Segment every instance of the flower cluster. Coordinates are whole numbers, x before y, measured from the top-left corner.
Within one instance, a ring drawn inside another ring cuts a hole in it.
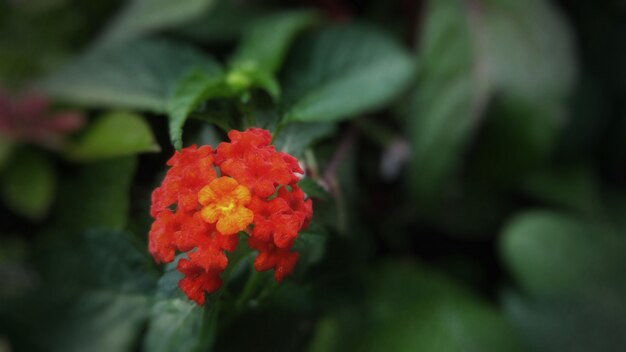
[[[189,298],[202,305],[205,299],[204,294],[216,291],[223,284],[220,275],[228,265],[226,252],[233,251],[237,245],[239,232],[244,231],[248,234],[248,245],[259,252],[253,264],[257,271],[274,270],[274,278],[279,282],[294,269],[299,254],[290,250],[299,231],[307,226],[312,216],[312,203],[297,185],[298,177],[303,171],[295,158],[283,152],[278,152],[271,144],[271,135],[267,130],[251,128],[242,132],[233,130],[228,134],[230,142],[221,143],[215,151],[209,146],[183,148],[166,163],[170,167],[161,185],[152,194],[151,216],[155,219],[149,234],[149,251],[157,262],[172,262],[177,252],[187,252],[187,258],[180,259],[176,268],[185,275],[178,286]]]

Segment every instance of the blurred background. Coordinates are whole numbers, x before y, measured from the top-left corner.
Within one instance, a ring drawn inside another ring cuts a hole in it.
[[[371,1],[326,0],[290,1],[163,0],[95,1],[61,0],[0,0],[0,351],[302,351],[626,351],[626,44],[626,1],[475,0]],[[200,308],[182,296],[175,286],[180,277],[172,266],[157,266],[147,252],[150,194],[163,178],[166,162],[176,148],[195,144],[217,145],[229,130],[252,126],[270,129],[277,148],[298,157],[307,171],[300,185],[314,201],[314,221],[295,243],[301,258],[293,275],[277,286],[265,272],[259,285],[247,290],[253,253],[243,253],[241,263],[225,280],[225,293]]]

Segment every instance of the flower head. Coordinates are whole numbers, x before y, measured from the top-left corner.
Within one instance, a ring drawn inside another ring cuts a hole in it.
[[[247,187],[240,185],[235,179],[228,177],[221,177],[214,180],[209,184],[201,189],[198,195],[199,202],[203,207],[201,211],[201,215],[204,220],[209,223],[216,223],[217,230],[224,235],[234,234],[240,231],[245,230],[252,221],[254,215],[252,211],[244,206],[250,203],[251,197],[250,192]]]
[[[234,251],[237,245],[239,232],[248,233],[248,245],[259,252],[253,265],[257,271],[274,270],[274,278],[279,281],[294,270],[299,254],[290,250],[300,230],[306,227],[312,216],[312,204],[297,185],[298,175],[303,173],[296,159],[288,154],[276,151],[271,144],[271,135],[267,130],[252,128],[245,131],[232,131],[228,134],[230,142],[221,143],[215,152],[210,146],[192,146],[175,153],[167,163],[170,167],[161,185],[152,194],[151,214],[155,219],[149,234],[149,251],[157,262],[172,262],[178,252],[186,254],[187,258],[180,258],[177,268],[186,276],[178,283],[181,290],[192,300],[199,304],[204,304],[205,294],[216,291],[222,284],[221,274],[228,265],[227,252]]]

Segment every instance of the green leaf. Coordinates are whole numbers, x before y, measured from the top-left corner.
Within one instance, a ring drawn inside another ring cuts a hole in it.
[[[299,258],[296,275],[301,275],[302,271],[308,269],[308,267],[317,263],[323,259],[326,249],[328,238],[328,233],[326,229],[316,221],[312,221],[307,228],[300,233],[299,234],[294,243],[293,250],[299,252]]]
[[[70,241],[49,238],[41,244],[37,258],[42,273],[45,296],[38,293],[30,300],[38,308],[32,321],[33,335],[44,350],[57,351],[83,350],[96,351],[120,351],[131,350],[143,328],[149,311],[152,295],[156,285],[157,273],[144,246],[137,243],[130,233],[116,231],[88,231]]]
[[[213,344],[210,335],[214,334],[217,327],[216,322],[211,315],[217,314],[217,300],[208,300],[209,307],[200,307],[194,302],[187,299],[178,287],[178,281],[184,276],[176,270],[176,262],[168,265],[168,269],[158,282],[157,300],[152,308],[148,331],[145,337],[144,344],[146,351],[194,351],[205,350]]]
[[[317,182],[309,178],[303,178],[298,182],[298,186],[303,190],[308,197],[317,198],[323,200],[328,199],[329,195],[327,191]]]
[[[617,298],[599,297],[579,297],[575,298],[563,296],[548,299],[530,300],[520,295],[507,294],[504,301],[509,319],[524,336],[529,346],[530,350],[540,352],[563,351],[579,352],[594,351],[620,351],[626,349],[626,338],[622,332],[626,322],[626,308],[622,297]]]
[[[305,36],[297,42],[286,65],[284,84],[286,107],[285,120],[316,121],[334,121],[349,118],[365,112],[380,108],[391,101],[405,88],[412,78],[414,70],[413,60],[403,48],[387,36],[372,28],[360,24],[327,27],[311,35]]]
[[[69,158],[80,161],[90,161],[125,156],[145,152],[156,152],[160,151],[160,147],[156,142],[149,126],[141,116],[130,112],[111,112],[100,116],[80,137],[78,141],[70,145],[67,152]]]
[[[2,178],[2,196],[5,203],[9,208],[18,214],[33,220],[40,220],[47,214],[54,197],[56,189],[56,175],[53,164],[47,157],[37,152],[30,150],[24,150],[14,154]]]
[[[626,263],[623,254],[626,249],[625,237],[617,237],[602,226],[566,214],[544,211],[535,211],[519,215],[505,228],[501,245],[502,256],[517,282],[526,294],[512,293],[505,295],[505,307],[510,319],[525,336],[535,351],[571,351],[624,350],[626,343],[621,327],[626,323],[626,305],[623,298],[626,293],[626,281],[622,273]]]
[[[206,14],[175,29],[175,33],[199,42],[207,44],[234,42],[240,39],[252,24],[258,19],[263,17],[269,10],[260,4],[254,3],[241,3],[221,0],[216,2],[218,3]]]
[[[461,164],[465,149],[492,96],[503,99],[494,113],[490,115],[488,123],[493,126],[481,140],[492,137],[502,143],[487,143],[484,148],[485,156],[494,151],[507,156],[496,160],[490,159],[485,163],[497,166],[506,161],[507,166],[501,168],[502,173],[510,168],[515,169],[507,174],[517,175],[536,165],[551,149],[566,98],[572,85],[575,67],[571,36],[558,13],[545,0],[536,0],[521,2],[507,0],[466,3],[458,0],[450,1],[430,0],[426,8],[426,21],[422,29],[419,49],[421,68],[411,114],[410,131],[413,143],[411,168],[414,192],[423,206],[435,204],[444,196]],[[510,154],[520,150],[529,150],[528,156],[518,162]],[[559,78],[551,80],[553,73]]]
[[[302,10],[275,14],[263,17],[255,21],[247,29],[243,37],[241,45],[230,61],[230,70],[226,77],[226,82],[235,92],[244,92],[253,87],[260,87],[270,94],[274,99],[278,99],[280,92],[280,87],[274,75],[281,65],[290,45],[300,31],[313,24],[317,18],[315,12]]]
[[[409,123],[412,143],[412,153],[411,168],[414,191],[421,202],[429,205],[439,196],[457,166],[463,148],[476,122],[487,94],[485,78],[476,74],[477,63],[475,43],[470,30],[470,16],[476,16],[473,12],[466,11],[461,1],[444,1],[430,0],[426,8],[427,14],[420,42],[420,70],[411,119]]]
[[[97,42],[97,47],[104,47],[135,39],[158,30],[168,29],[178,25],[183,24],[201,15],[209,10],[215,2],[214,0],[182,0],[174,2],[167,0],[131,0],[121,11],[104,32]]]
[[[623,254],[626,249],[626,242],[623,237],[617,237],[607,233],[606,229],[583,220],[562,214],[544,211],[525,213],[516,217],[505,228],[501,245],[502,256],[514,276],[527,291],[537,296],[574,295],[593,294],[604,297],[622,297],[626,292],[626,281],[621,273],[626,264]]]
[[[330,135],[335,132],[336,128],[334,124],[326,122],[320,122],[316,123],[289,123],[274,136],[273,144],[275,145],[277,150],[282,151],[297,157],[302,155],[305,150],[317,141]]]
[[[318,19],[315,12],[303,10],[297,10],[283,13],[277,13],[258,19],[251,24],[243,37],[240,45],[231,61],[234,66],[245,65],[252,65],[257,69],[272,75],[279,69],[282,63],[290,45],[298,33],[310,26]]]
[[[169,120],[170,138],[172,143],[176,149],[182,148],[182,130],[184,123],[193,110],[201,103],[211,97],[216,95],[223,94],[222,90],[222,74],[218,71],[207,71],[199,69],[193,69],[184,76],[176,86],[173,94],[169,100],[168,108]]]
[[[526,99],[533,105],[549,104],[551,101],[559,103],[570,95],[576,76],[576,70],[574,42],[566,19],[551,2],[544,0],[517,1],[513,0],[499,0],[491,2],[485,1],[484,12],[479,20],[484,22],[485,48],[487,53],[485,65],[494,88]]]
[[[150,325],[145,342],[145,351],[195,351],[199,350],[198,341],[199,337],[207,327],[202,324],[203,320],[203,310],[194,303],[184,298],[175,298],[171,299],[157,301],[152,308]]]
[[[181,77],[195,67],[203,69],[209,75],[217,74],[221,68],[215,61],[192,48],[181,44],[155,40],[142,40],[88,53],[59,71],[40,82],[40,88],[56,99],[82,105],[109,108],[131,108],[163,113],[167,111],[169,99]]]
[[[602,207],[600,185],[596,175],[590,165],[586,164],[576,164],[572,165],[553,166],[549,168],[543,168],[529,175],[525,180],[523,187],[527,194],[537,199],[548,203],[566,207],[586,215],[600,215]]]
[[[125,157],[82,164],[75,170],[71,170],[63,176],[59,192],[59,200],[55,207],[54,224],[47,229],[53,229],[61,235],[68,235],[74,230],[82,230],[90,228],[123,229],[127,223],[130,207],[130,190],[136,167],[136,157]]]
[[[512,329],[501,314],[466,290],[446,278],[415,265],[396,262],[383,265],[366,276],[367,280],[361,291],[365,293],[361,302],[355,305],[359,298],[355,297],[333,310],[331,314],[322,320],[313,339],[310,351],[340,351],[344,350],[379,351],[520,351],[521,347]]]

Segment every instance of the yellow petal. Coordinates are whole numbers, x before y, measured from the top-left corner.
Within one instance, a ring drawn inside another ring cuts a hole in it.
[[[204,221],[208,223],[215,223],[220,217],[221,213],[217,208],[215,204],[211,204],[207,206],[206,206],[201,210],[201,214],[200,214]]]
[[[245,230],[252,221],[253,217],[253,212],[245,207],[238,207],[232,212],[226,216],[221,217],[217,223],[216,227],[219,232],[225,235],[235,234],[237,232]]]
[[[238,203],[242,205],[247,205],[251,200],[251,195],[249,190],[246,186],[238,185],[233,191],[231,194],[237,202]]]
[[[211,185],[206,185],[208,186],[203,187],[198,194],[198,199],[199,203],[203,205],[207,205],[217,200],[217,195],[214,190],[209,186]]]
[[[217,194],[224,195],[229,193],[233,190],[238,186],[238,182],[234,179],[226,176],[215,179],[209,185]]]

